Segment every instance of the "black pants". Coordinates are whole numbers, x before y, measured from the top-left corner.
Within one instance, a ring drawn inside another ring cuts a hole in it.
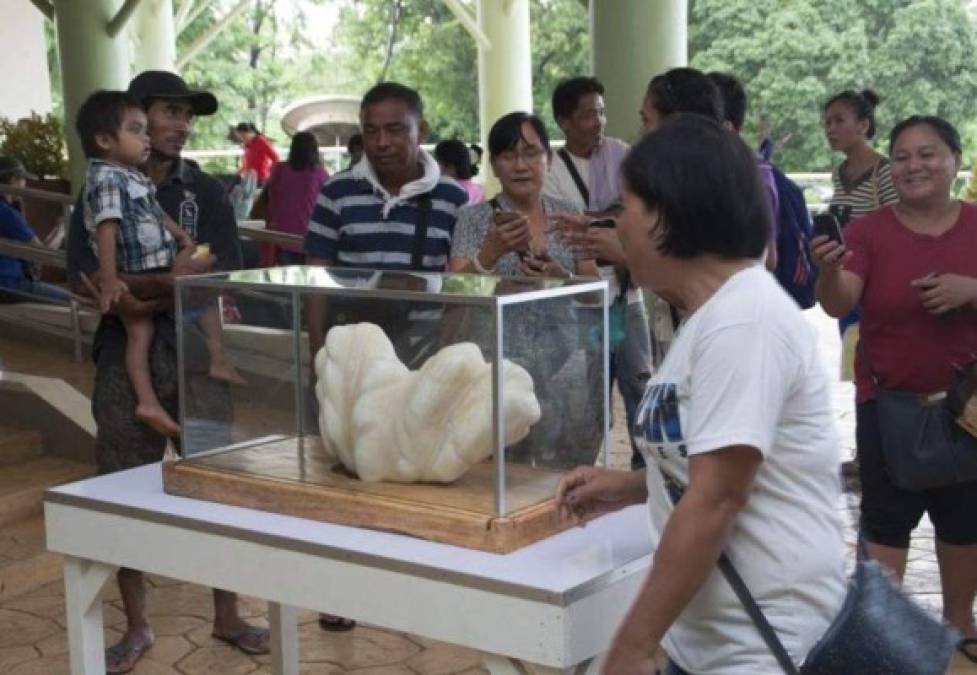
[[[861,504],[861,527],[864,538],[869,542],[896,548],[908,548],[911,534],[920,521],[923,513],[928,513],[938,540],[951,545],[972,545],[977,543],[977,481],[917,491],[904,490],[894,485],[889,477],[883,452],[879,418],[875,401],[870,401],[856,406],[856,442],[862,491]]]

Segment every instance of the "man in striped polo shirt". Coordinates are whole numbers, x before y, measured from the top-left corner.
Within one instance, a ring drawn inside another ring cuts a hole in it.
[[[305,241],[308,264],[386,270],[409,270],[440,272],[446,268],[457,211],[467,200],[466,191],[449,178],[442,176],[436,160],[419,146],[428,135],[421,98],[414,89],[392,82],[383,82],[369,90],[361,101],[360,118],[364,149],[364,157],[348,170],[337,174],[322,187],[313,211]],[[306,305],[306,314],[313,353],[323,344],[326,313],[324,298],[318,298]],[[331,312],[340,303],[332,301]],[[355,320],[370,320],[360,315]]]

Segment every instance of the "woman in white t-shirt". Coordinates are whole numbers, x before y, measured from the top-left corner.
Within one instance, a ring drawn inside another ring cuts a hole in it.
[[[652,568],[603,662],[604,673],[653,673],[659,644],[670,655],[669,673],[727,674],[783,672],[716,565],[725,550],[794,661],[800,664],[840,609],[845,590],[842,530],[839,509],[839,443],[829,397],[829,381],[817,353],[817,334],[774,278],[757,261],[766,246],[769,214],[752,153],[740,139],[705,117],[685,115],[670,120],[635,146],[621,168],[626,188],[618,229],[633,277],[642,285],[682,309],[688,317],[647,389],[634,432],[649,469],[630,473],[582,466],[564,477],[557,495],[563,517],[583,519],[646,501],[656,548]],[[686,491],[674,509],[662,477],[666,474]]]

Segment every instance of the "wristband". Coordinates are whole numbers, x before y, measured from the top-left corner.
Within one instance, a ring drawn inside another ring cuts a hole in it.
[[[485,275],[490,275],[495,272],[492,270],[487,270],[481,263],[478,258],[480,251],[478,251],[471,258],[472,265],[476,272]]]

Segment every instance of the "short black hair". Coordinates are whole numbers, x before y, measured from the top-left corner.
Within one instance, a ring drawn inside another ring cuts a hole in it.
[[[472,160],[473,149],[460,140],[452,139],[439,142],[434,149],[434,157],[440,163],[453,167],[458,180],[469,180],[478,173],[478,166]]]
[[[306,131],[302,131],[295,134],[291,140],[287,161],[290,167],[296,171],[302,171],[312,169],[321,165],[318,140],[313,133]]]
[[[951,123],[941,117],[929,115],[914,115],[901,121],[894,126],[890,134],[890,154],[900,135],[909,128],[920,126],[929,126],[951,150],[955,155],[962,155],[962,142],[958,131]]]
[[[870,89],[865,89],[860,92],[848,89],[830,97],[823,107],[823,113],[833,104],[837,102],[842,102],[848,105],[855,114],[858,120],[869,120],[869,127],[866,133],[867,140],[874,138],[876,131],[875,110],[881,100],[878,94]]]
[[[521,140],[525,141],[522,132],[523,123],[529,123],[538,135],[547,155],[551,154],[549,137],[545,126],[541,119],[535,115],[526,112],[518,111],[505,115],[495,122],[491,128],[487,139],[490,158],[494,159],[502,153],[515,148]]]
[[[590,94],[604,95],[605,89],[602,83],[597,78],[581,76],[561,81],[554,90],[552,97],[552,110],[554,119],[566,118],[572,115],[583,97]]]
[[[648,85],[647,96],[654,107],[663,118],[676,113],[690,113],[702,115],[721,123],[725,120],[722,96],[716,84],[701,71],[691,68],[674,68],[653,78]]]
[[[713,254],[725,259],[755,259],[761,256],[768,242],[770,227],[769,203],[763,188],[754,154],[739,137],[722,127],[720,123],[697,114],[679,114],[665,122],[660,128],[646,136],[633,147],[623,162],[622,171],[626,189],[659,215],[662,238],[658,246],[662,254],[682,259],[690,259],[705,254]]]
[[[235,130],[239,132],[251,132],[261,136],[261,133],[254,123],[250,122],[240,122],[235,126]]]
[[[741,82],[734,75],[718,72],[710,72],[706,76],[715,83],[722,98],[725,120],[729,122],[736,131],[740,131],[744,125],[747,107],[747,96]]]
[[[423,119],[423,102],[418,92],[410,87],[394,82],[381,82],[372,87],[362,98],[360,108],[362,112],[366,107],[391,99],[401,101],[407,105],[408,109],[420,119]]]
[[[357,148],[361,150],[363,149],[363,138],[361,133],[357,132],[352,134],[348,140],[346,147],[348,152],[352,154],[353,150]]]
[[[89,96],[79,109],[76,118],[76,129],[79,135],[84,153],[89,158],[100,158],[103,152],[97,143],[96,137],[100,134],[106,134],[116,137],[122,125],[126,110],[134,109],[142,111],[143,107],[140,101],[125,91],[99,90]]]

